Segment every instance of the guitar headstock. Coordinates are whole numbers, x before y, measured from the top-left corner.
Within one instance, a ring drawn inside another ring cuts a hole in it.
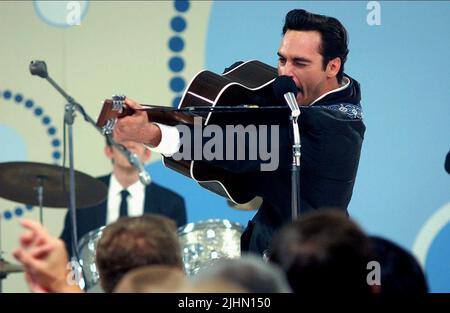
[[[124,116],[129,114],[129,110],[126,107],[124,103],[126,97],[123,95],[113,95],[112,99],[108,99],[104,100],[101,112],[98,119],[96,124],[101,130],[104,135],[108,135],[111,134],[117,122],[117,119]]]

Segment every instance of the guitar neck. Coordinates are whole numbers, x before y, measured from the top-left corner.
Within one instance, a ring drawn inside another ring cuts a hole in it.
[[[144,108],[140,111],[146,111],[149,121],[154,122],[160,123],[168,125],[173,126],[180,124],[194,124],[194,116],[187,112],[182,112],[170,107],[157,106],[147,105],[142,105]]]

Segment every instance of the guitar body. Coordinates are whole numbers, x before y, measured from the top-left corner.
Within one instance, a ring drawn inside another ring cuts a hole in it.
[[[208,71],[203,71],[195,76],[185,91],[179,106],[179,110],[185,107],[196,107],[237,106],[245,104],[260,105],[255,99],[261,98],[274,100],[272,89],[272,83],[278,75],[276,69],[258,61],[248,61],[221,75]],[[256,196],[246,191],[248,187],[245,178],[246,174],[233,173],[204,161],[177,161],[170,157],[163,157],[163,162],[165,166],[195,180],[203,187],[231,200],[235,203],[242,204],[250,201]],[[201,117],[204,125],[215,124],[219,125],[236,124],[252,123],[251,115],[241,114],[242,119],[236,120],[236,114],[226,113],[214,114],[214,109],[212,111],[196,114]]]

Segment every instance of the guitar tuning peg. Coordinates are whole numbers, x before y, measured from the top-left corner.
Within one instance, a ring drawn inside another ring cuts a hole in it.
[[[112,96],[112,99],[116,101],[124,101],[126,97],[126,96],[122,94],[120,95],[116,95],[116,94]]]

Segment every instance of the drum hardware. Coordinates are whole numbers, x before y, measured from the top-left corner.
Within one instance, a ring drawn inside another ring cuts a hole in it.
[[[0,164],[0,197],[13,201],[30,205],[39,205],[39,211],[40,221],[43,225],[43,207],[62,208],[66,208],[68,205],[69,196],[68,192],[69,188],[67,179],[68,177],[68,169],[59,166],[41,163],[29,162],[7,162]],[[77,186],[76,200],[78,204],[78,208],[89,207],[95,205],[104,201],[107,195],[107,189],[103,182],[81,172],[75,170],[75,179]],[[5,278],[7,273],[18,272],[20,267],[7,263],[0,263],[0,279]],[[0,240],[0,249],[1,247],[1,238]],[[1,258],[0,262],[4,262]]]
[[[86,234],[80,239],[78,244],[79,258],[79,262],[78,262],[82,269],[84,276],[80,285],[81,288],[91,289],[98,284],[100,278],[96,264],[96,250],[97,244],[102,235],[103,231],[106,226],[103,226],[99,228],[91,231]]]
[[[67,208],[68,204],[69,189],[68,182],[68,169],[55,165],[31,162],[8,162],[4,163],[0,163],[0,193],[0,197],[13,201],[26,204],[55,208]],[[107,193],[107,189],[104,183],[88,175],[75,170],[75,180],[77,187],[76,199],[78,208],[90,207],[100,203],[106,199]]]
[[[3,258],[0,258],[0,277],[2,277],[2,275],[13,273],[23,272],[24,269],[23,268],[21,265],[13,264],[4,260]]]
[[[244,229],[242,225],[228,220],[212,219],[188,224],[179,228],[177,232],[179,237],[180,244],[185,271],[188,276],[193,276],[202,269],[206,267],[214,264],[214,261],[220,258],[240,258],[240,237]],[[84,280],[80,285],[88,290],[93,288],[98,285],[100,277],[96,264],[96,250],[98,241],[99,241],[106,226],[101,227],[86,234],[79,241],[78,247],[79,253],[79,263],[82,268],[84,275]]]
[[[2,242],[1,240],[2,236],[1,230],[2,232],[1,224],[2,220],[2,216],[0,214],[0,293],[2,293],[2,280],[6,278],[8,274],[13,273],[23,272],[23,267],[20,265],[12,264],[8,262],[3,259]]]
[[[205,267],[213,264],[214,260],[221,258],[240,258],[240,238],[245,228],[240,224],[226,220],[212,219],[188,224],[178,229],[178,234],[182,251],[183,262],[185,267],[185,271],[188,276],[192,276]]]

